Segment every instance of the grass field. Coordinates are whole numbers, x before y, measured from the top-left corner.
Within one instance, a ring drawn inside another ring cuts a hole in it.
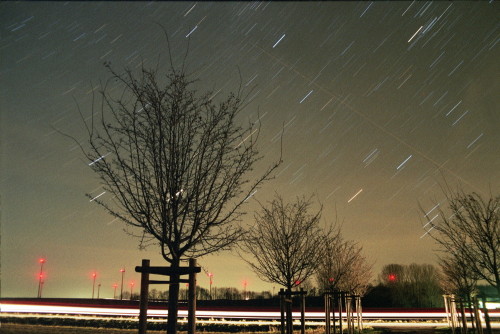
[[[69,327],[63,326],[55,326],[33,325],[22,324],[2,323],[0,327],[0,333],[5,334],[88,334],[92,333],[99,334],[128,334],[137,333],[137,330],[114,329],[100,328]],[[150,331],[149,333],[153,334],[160,333],[159,331]]]
[[[0,333],[3,334],[92,334],[137,334],[137,329],[118,329],[104,328],[82,327],[61,326],[39,325],[18,324],[10,323],[2,323],[0,326]],[[445,331],[437,331],[430,329],[422,329],[418,330],[404,329],[397,329],[376,331],[372,330],[364,331],[364,333],[375,334],[399,333],[412,334],[438,334],[448,333]],[[249,332],[243,331],[238,334],[260,334],[264,333],[269,334],[277,334],[280,332]],[[147,334],[165,334],[165,331],[152,330],[148,330]],[[323,334],[321,330],[308,330],[306,334]],[[207,332],[203,331],[203,334],[227,334],[229,333],[215,332]],[[187,333],[182,331],[178,334],[185,334]],[[498,333],[496,330],[492,333]],[[300,333],[300,331],[296,331],[296,333]]]
[[[37,325],[6,323],[0,323],[0,333],[3,334],[137,334],[137,329],[121,329],[103,328],[81,327],[59,326]],[[147,334],[165,334],[165,331],[148,330]],[[202,332],[205,334],[222,334],[224,333],[208,332]],[[186,334],[186,332],[179,332],[179,334]],[[239,332],[242,334],[250,332]],[[258,332],[252,332],[253,334]]]

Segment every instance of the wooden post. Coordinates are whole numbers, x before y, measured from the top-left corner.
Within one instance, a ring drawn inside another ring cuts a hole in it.
[[[292,298],[291,291],[287,289],[285,292],[285,303],[286,307],[285,311],[286,315],[287,330],[287,334],[293,334],[293,325],[292,306]]]
[[[188,306],[188,334],[196,334],[196,283],[197,285],[196,278],[196,274],[193,267],[196,267],[196,259],[190,257],[189,262],[189,267],[194,270],[189,273],[189,277]]]
[[[331,326],[330,319],[330,297],[327,292],[324,296],[325,315],[325,334],[330,334],[330,324]]]
[[[452,333],[456,333],[455,332],[457,329],[457,317],[456,308],[455,295],[451,295],[450,298],[450,305],[451,317],[452,329]]]
[[[345,301],[346,314],[347,328],[348,334],[352,334],[351,312],[352,302],[352,298],[350,295],[346,295],[346,303]]]
[[[343,297],[343,293],[341,292],[339,292],[338,304],[339,312],[339,333],[342,334],[343,334],[343,328],[342,311]]]
[[[358,326],[358,333],[362,333],[363,329],[362,309],[361,297],[360,295],[356,295],[356,310]]]
[[[281,288],[279,293],[280,299],[280,306],[281,324],[281,334],[285,334],[285,314],[284,316],[285,310],[285,301],[284,290],[285,289]]]
[[[300,288],[301,302],[301,334],[305,334],[305,293],[303,289],[304,288]]]
[[[139,305],[140,310],[139,317],[139,334],[146,334],[147,330],[147,311],[148,305],[149,283],[149,272],[147,269],[150,265],[150,259],[142,259],[142,268],[145,268],[141,273],[140,301],[140,307]]]
[[[333,327],[332,325],[333,330],[333,334],[335,334],[337,333],[336,326],[335,309],[335,296],[332,291],[332,295],[331,293],[330,298],[331,307],[330,307],[332,311],[332,317]]]
[[[445,313],[446,317],[449,327],[451,327],[450,316],[449,306],[449,302],[448,295],[443,295],[444,304],[445,308]]]

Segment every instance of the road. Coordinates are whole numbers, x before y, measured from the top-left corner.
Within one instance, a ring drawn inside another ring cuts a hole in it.
[[[2,300],[0,305],[1,309],[0,317],[29,317],[87,319],[97,320],[122,319],[133,321],[137,321],[139,313],[138,304],[130,303],[118,304],[114,301],[110,301],[108,305],[102,305],[105,301],[98,303],[87,300],[78,303],[77,299],[66,303],[62,300],[35,300]],[[363,325],[375,328],[436,328],[449,326],[443,309],[416,310],[388,309],[368,309],[363,312]],[[196,314],[198,323],[211,324],[223,323],[227,325],[233,324],[238,325],[256,324],[263,325],[279,325],[280,313],[278,309],[257,307],[218,307],[210,308],[199,308]],[[324,311],[316,308],[305,312],[306,326],[325,326],[325,315]],[[148,312],[148,318],[154,318],[156,322],[165,322],[168,311],[162,307],[152,305]],[[492,321],[492,328],[500,330],[500,310],[490,310],[489,314]],[[181,308],[179,312],[180,323],[187,317],[187,311]],[[300,319],[300,312],[293,312],[294,319]],[[343,318],[347,317],[344,312]]]

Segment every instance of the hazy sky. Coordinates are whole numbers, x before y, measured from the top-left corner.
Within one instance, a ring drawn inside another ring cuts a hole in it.
[[[180,64],[189,41],[188,70],[201,79],[197,86],[225,95],[239,85],[239,68],[250,103],[244,112],[244,121],[262,116],[261,151],[265,158],[258,168],[263,168],[279,154],[281,129],[285,131],[283,138],[284,163],[278,168],[277,177],[253,195],[265,203],[276,191],[291,201],[296,196],[313,194],[324,205],[323,224],[333,224],[337,215],[346,238],[360,241],[377,272],[385,263],[431,263],[435,260],[434,245],[422,227],[418,203],[428,210],[444,200],[438,183],[447,183],[484,194],[498,193],[500,182],[500,136],[498,42],[500,37],[498,4],[490,2],[356,2],[288,3],[236,2],[232,3],[146,2],[0,2],[1,212],[1,296],[37,296],[38,258],[46,257],[44,297],[90,297],[92,289],[91,272],[97,271],[103,297],[113,296],[112,283],[120,283],[120,267],[126,267],[125,284],[140,277],[132,270],[145,257],[154,265],[164,265],[157,248],[138,251],[138,241],[125,233],[122,225],[84,195],[102,193],[102,188],[75,144],[55,131],[55,127],[84,141],[84,128],[77,111],[77,104],[87,117],[91,112],[92,89],[110,77],[102,63],[109,61],[115,69],[136,68],[142,63],[166,70],[168,66],[165,37],[157,23],[162,24],[169,33],[175,64]],[[198,260],[206,272],[214,273],[214,287],[231,286],[242,288],[245,279],[250,290],[272,289],[274,285],[261,282],[235,254],[227,253]],[[245,222],[250,225],[257,202],[249,200]],[[197,282],[208,288],[208,277],[203,273]]]

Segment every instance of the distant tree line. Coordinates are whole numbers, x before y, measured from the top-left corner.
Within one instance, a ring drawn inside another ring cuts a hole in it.
[[[399,307],[414,307],[418,308],[429,307],[439,307],[443,306],[443,302],[441,284],[441,276],[438,268],[430,264],[416,264],[414,263],[409,265],[391,264],[384,266],[379,276],[379,285],[386,289],[388,293],[387,298],[390,302],[390,306]]]

